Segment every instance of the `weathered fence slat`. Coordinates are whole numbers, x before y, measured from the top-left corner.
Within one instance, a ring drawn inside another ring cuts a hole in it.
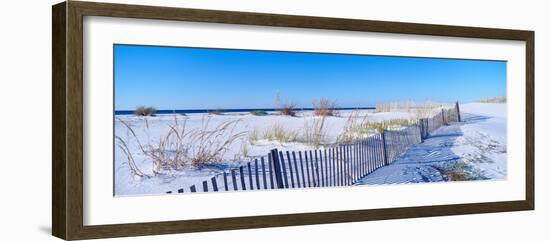
[[[238,189],[236,178],[235,169],[232,169],[231,172],[233,187],[233,188],[236,192]]]
[[[311,178],[309,168],[310,170],[309,165],[310,167],[309,162],[308,153],[309,152],[305,151],[304,152],[306,167],[306,171],[307,177],[308,187],[311,187]],[[301,152],[300,154],[300,159],[301,157]]]
[[[384,161],[383,160],[383,156],[380,139],[381,139],[381,134],[377,134],[374,139],[373,142],[376,151],[375,155],[374,168],[375,171],[379,166],[380,162]]]
[[[318,186],[323,187],[323,175],[322,162],[322,158],[321,151],[319,150],[315,150],[316,167],[316,171],[318,180]]]
[[[273,189],[274,189],[274,174],[273,172],[274,166],[272,158],[272,154],[270,152],[268,155],[269,174],[270,180],[270,188]]]
[[[264,189],[268,189],[267,185],[267,181],[265,167],[265,162],[264,157],[261,157],[261,163],[262,173],[262,177]]]
[[[359,143],[354,143],[352,147],[353,152],[352,152],[354,157],[353,159],[352,174],[353,172],[352,179],[352,183],[355,183],[356,179],[358,179],[359,167]]]
[[[369,138],[366,139],[364,144],[365,146],[365,174],[366,176],[369,172],[370,174],[370,167],[369,167],[371,159],[370,157],[372,154],[372,150],[370,147],[370,140],[373,139],[369,137]]]
[[[350,181],[350,185],[355,179],[355,146],[354,144],[350,144],[349,146],[350,156],[350,160],[349,164],[350,168],[350,176],[349,174]]]
[[[349,159],[348,164],[349,162],[348,167],[349,172],[348,175],[348,185],[350,185],[354,178],[354,172],[353,168],[354,162],[354,155],[353,146],[354,145],[350,144],[348,146],[348,152],[349,154],[348,161]]]
[[[289,188],[288,181],[288,179],[286,167],[283,152],[281,151],[279,151],[279,157],[280,167],[282,171],[282,179],[284,184],[284,188]]]
[[[207,181],[204,181],[202,182],[203,186],[203,192],[208,192],[208,185]]]
[[[295,169],[296,181],[298,189],[299,187],[300,189],[302,185],[301,184],[299,174],[299,168],[297,164],[296,155],[295,151],[292,151],[292,157]],[[302,176],[303,174],[303,166],[302,168]]]
[[[357,146],[357,151],[356,153],[357,157],[356,176],[356,180],[354,180],[354,182],[360,179],[362,175],[363,172],[362,165],[363,164],[362,159],[363,152],[362,145],[363,144],[362,141],[361,141],[356,144]]]
[[[353,145],[351,144],[348,145],[349,153],[349,168],[348,166],[349,172],[349,178],[348,185],[351,185],[353,181],[354,177],[354,156]]]
[[[334,187],[338,186],[338,180],[336,175],[337,169],[336,170],[337,157],[337,149],[333,147],[332,150],[332,186]]]
[[[315,172],[316,166],[315,168],[316,160],[314,158],[313,153],[310,149],[309,154],[311,165],[311,173],[313,185],[313,187],[317,187],[317,182]]]
[[[377,136],[376,135],[371,137],[372,152],[371,155],[372,160],[371,161],[371,172],[375,170],[376,168],[378,157],[378,153],[379,153],[377,145],[377,141],[376,141]]]
[[[302,187],[306,188],[306,182],[304,170],[303,160],[302,156],[302,152],[300,150],[298,153],[299,157],[300,165],[302,180]],[[306,164],[307,166],[307,163]]]
[[[255,172],[256,188],[257,189],[261,189],[260,182],[259,173],[258,160],[256,159],[254,160]]]
[[[227,179],[227,174],[224,170],[223,174],[224,186],[225,191],[229,191]]]
[[[455,109],[457,116],[457,122],[461,122],[461,117],[459,105],[458,100],[455,105]]]
[[[367,142],[363,141],[361,143],[361,173],[360,178],[362,178],[366,173],[366,151],[367,151],[366,147],[366,143]]]
[[[218,192],[218,189],[216,177],[212,177],[211,180],[212,185],[213,189],[214,192]]]
[[[363,145],[362,141],[357,143],[357,149],[358,147],[357,154],[358,158],[357,159],[357,167],[356,176],[358,181],[361,177],[363,172],[362,166],[363,162],[361,161],[363,160],[362,157],[364,153],[363,150]]]
[[[350,150],[349,145],[345,145],[344,147],[345,149],[344,156],[345,154],[344,161],[344,185],[349,185],[350,173],[350,168],[351,164],[350,157]]]
[[[276,148],[271,151],[271,155],[272,157],[275,177],[276,183],[277,184],[276,187],[279,188],[284,188],[284,185],[281,170],[281,164],[279,160],[279,154]]]
[[[342,186],[348,185],[347,184],[347,147],[345,144],[342,149],[343,149],[342,155]]]
[[[344,186],[345,185],[346,175],[346,154],[346,149],[345,145],[341,147],[340,160],[340,174],[341,172],[340,179],[340,186]]]
[[[291,187],[294,188],[295,188],[294,178],[293,173],[293,169],[292,162],[290,156],[290,152],[288,151],[286,151],[288,164],[289,168],[289,173],[291,181]]]
[[[245,178],[244,174],[244,170],[243,166],[240,166],[239,169],[240,176],[241,186],[242,189],[240,190],[246,190]]]
[[[249,180],[249,185],[248,185],[250,190],[254,190],[253,179],[253,177],[251,168],[251,164],[249,161],[247,164],[247,169]]]
[[[325,176],[324,183],[325,181],[325,186],[329,186],[329,168],[328,164],[329,164],[328,158],[329,158],[327,154],[328,154],[328,152],[326,148],[324,150],[324,164]]]
[[[386,139],[387,135],[385,130],[381,135],[382,139],[383,151],[384,157],[383,155],[384,160],[383,160],[385,165],[389,164],[388,163],[388,152]]]
[[[339,186],[343,186],[344,184],[344,150],[344,146],[340,146],[339,151],[340,151],[339,156],[339,173],[338,171],[339,179]]]
[[[366,175],[370,173],[370,168],[371,156],[373,151],[371,147],[370,148],[370,144],[372,137],[371,139],[370,137],[366,139],[364,144],[365,146],[365,174],[363,175]]]

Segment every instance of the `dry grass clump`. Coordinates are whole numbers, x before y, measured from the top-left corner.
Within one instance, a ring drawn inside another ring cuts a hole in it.
[[[125,141],[120,137],[119,136],[115,136],[115,140],[117,141],[117,145],[121,150],[125,156],[126,156],[128,161],[127,163],[133,176],[135,176],[141,178],[145,177],[149,177],[149,176],[143,173],[136,164],[135,161],[126,141]]]
[[[280,93],[277,93],[275,103],[277,109],[279,114],[281,115],[292,116],[296,116],[295,108],[296,106],[295,104],[291,102],[287,102],[283,100]]]
[[[293,116],[293,117],[296,116],[295,107],[296,105],[292,103],[285,103],[287,104],[282,104],[279,108],[279,113],[280,115]]]
[[[326,138],[326,115],[316,117],[312,117],[309,119],[305,119],[304,126],[304,132],[302,141],[315,148],[318,148],[322,144],[323,144],[327,141]]]
[[[443,175],[447,177],[448,181],[467,181],[473,179],[469,176],[468,171],[468,167],[466,163],[461,161],[459,161],[452,165],[447,167],[441,168],[443,167],[434,167],[440,171]]]
[[[235,128],[240,121],[240,120],[227,121],[218,125],[213,129],[209,131],[209,126],[210,118],[205,121],[203,119],[202,127],[200,130],[193,132],[190,136],[190,142],[194,146],[191,149],[191,155],[189,155],[190,164],[195,167],[214,163],[221,162],[224,154],[228,149],[230,145],[243,136],[246,132],[235,133]]]
[[[156,109],[154,107],[150,107],[140,106],[139,107],[138,106],[134,112],[134,114],[137,116],[154,116],[156,113]]]
[[[287,143],[291,142],[296,141],[298,136],[298,132],[288,130],[282,126],[278,124],[275,124],[271,129],[264,132],[262,138],[271,141],[277,141],[281,143]]]
[[[337,143],[348,144],[352,143],[368,134],[368,130],[363,128],[362,127],[363,123],[367,123],[367,116],[360,118],[360,111],[356,110],[351,112],[347,119],[342,132],[337,137]]]
[[[354,111],[348,117],[345,124],[342,132],[338,135],[337,140],[338,143],[346,144],[350,144],[367,137],[374,133],[381,133],[387,130],[397,129],[411,125],[416,123],[417,119],[393,119],[381,121],[369,121],[366,115],[361,117],[359,111]]]
[[[250,131],[248,131],[248,141],[251,145],[255,145],[258,141],[260,138],[260,133],[258,129],[256,128],[255,128]]]
[[[335,107],[336,105],[335,101],[332,101],[326,98],[321,98],[321,99],[313,101],[314,114],[318,116],[334,116]]]
[[[236,160],[240,159],[244,159],[248,157],[249,157],[250,147],[246,139],[242,138],[240,142],[241,142],[240,150],[239,154],[236,155],[234,159]]]
[[[169,125],[169,131],[155,140],[151,140],[148,136],[146,140],[140,139],[136,133],[135,128],[124,120],[117,118],[118,121],[124,125],[130,134],[133,140],[126,140],[116,135],[117,145],[128,159],[128,163],[133,174],[140,177],[146,176],[135,164],[134,153],[129,144],[131,141],[135,141],[139,153],[153,162],[153,171],[154,175],[160,175],[181,169],[188,166],[199,167],[208,164],[216,163],[222,161],[223,155],[236,140],[243,136],[244,133],[235,133],[235,128],[240,120],[227,121],[211,128],[210,119],[203,119],[200,128],[192,130],[186,130],[186,121],[180,124],[175,116],[174,123]],[[149,125],[147,123],[145,132],[150,133]]]
[[[368,122],[362,125],[361,126],[362,129],[367,130],[374,130],[378,133],[382,133],[385,131],[390,129],[391,125],[386,122],[382,121],[384,122]]]
[[[366,122],[361,125],[362,128],[375,130],[379,133],[381,133],[387,130],[404,127],[415,124],[417,120],[415,119],[390,119],[392,120],[387,120],[379,122]]]

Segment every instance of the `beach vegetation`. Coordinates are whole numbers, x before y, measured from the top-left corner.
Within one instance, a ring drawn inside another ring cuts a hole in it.
[[[270,129],[265,131],[262,135],[263,139],[267,139],[269,141],[277,141],[280,143],[287,143],[291,142],[296,141],[299,134],[297,131],[288,130],[283,126],[279,124],[274,124]]]
[[[334,116],[335,112],[336,102],[326,98],[322,98],[318,100],[314,100],[312,104],[314,110],[314,114],[318,116]]]
[[[189,166],[198,167],[223,161],[224,154],[235,141],[244,136],[244,132],[235,132],[235,128],[240,120],[234,120],[223,122],[217,125],[210,125],[210,118],[203,118],[200,128],[189,130],[186,127],[186,121],[180,122],[175,116],[174,123],[170,124],[168,131],[156,139],[144,138],[139,138],[133,126],[129,123],[117,117],[117,119],[127,130],[130,135],[131,139],[125,139],[119,136],[115,136],[117,146],[122,150],[123,154],[127,157],[129,166],[133,174],[140,177],[146,176],[143,171],[139,169],[135,162],[135,158],[130,149],[130,143],[135,143],[139,150],[139,154],[145,157],[153,162],[153,171],[154,175],[162,175],[173,171],[177,171]],[[146,132],[149,133],[149,125],[146,125]]]
[[[327,127],[326,121],[327,115],[321,116],[315,116],[305,119],[304,124],[303,134],[302,141],[315,148],[319,148],[323,144],[329,141],[327,140],[326,125]]]
[[[267,112],[263,110],[253,110],[255,111],[251,111],[250,114],[256,116],[264,116],[268,115],[268,112]]]
[[[157,111],[154,107],[150,107],[140,106],[135,109],[134,114],[137,116],[155,116]]]

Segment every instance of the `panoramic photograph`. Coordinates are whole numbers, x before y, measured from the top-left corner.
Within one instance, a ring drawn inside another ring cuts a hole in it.
[[[506,180],[507,174],[507,136],[506,61],[297,52],[133,45],[115,44],[114,49],[114,133],[113,142],[114,196],[167,195],[219,192],[264,191],[280,189],[321,188],[351,188],[368,185],[424,185],[435,182],[482,181]]]

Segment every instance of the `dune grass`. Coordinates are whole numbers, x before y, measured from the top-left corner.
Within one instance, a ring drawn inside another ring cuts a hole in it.
[[[359,111],[353,111],[347,118],[346,122],[342,131],[337,137],[337,143],[344,144],[350,144],[376,133],[381,133],[387,130],[395,130],[400,129],[407,126],[415,124],[418,120],[416,118],[406,119],[401,118],[397,119],[393,119],[380,121],[375,121],[369,120],[367,115],[361,116]]]
[[[241,132],[235,132],[235,128],[240,120],[227,121],[215,126],[210,125],[210,118],[203,118],[200,128],[191,130],[186,129],[186,121],[180,123],[175,115],[173,123],[169,125],[169,130],[157,139],[145,138],[141,138],[137,135],[135,127],[129,123],[119,118],[116,119],[123,125],[124,125],[130,134],[131,139],[124,139],[119,136],[115,136],[117,145],[128,159],[128,164],[133,174],[140,177],[148,176],[135,165],[134,150],[130,148],[130,143],[135,143],[138,149],[137,153],[144,156],[153,163],[153,170],[152,171],[154,175],[162,175],[174,171],[180,170],[188,166],[199,167],[210,164],[221,162],[224,154],[228,150],[229,146],[245,134]],[[150,133],[149,125],[147,122],[145,132]]]
[[[296,113],[295,109],[296,105],[292,103],[284,103],[286,104],[281,104],[278,111],[280,115],[296,117]]]
[[[327,126],[326,121],[327,115],[317,116],[306,118],[304,121],[303,135],[302,136],[301,141],[315,148],[319,148],[322,144],[326,144],[327,140],[327,136],[326,129]]]
[[[281,115],[288,116],[292,116],[292,117],[296,116],[296,112],[295,110],[296,104],[295,104],[292,102],[283,100],[283,99],[280,92],[276,94],[275,105],[280,116]]]
[[[322,98],[318,100],[314,100],[312,103],[314,111],[314,114],[318,116],[334,116],[335,114],[336,102],[330,100],[326,98]]]
[[[248,142],[252,145],[256,145],[256,144],[260,139],[260,132],[257,128],[253,128],[253,129],[248,131]]]
[[[270,129],[263,132],[262,137],[262,138],[267,140],[270,141],[277,141],[280,143],[287,143],[291,142],[296,141],[299,134],[298,132],[290,130],[279,124],[274,124]]]

